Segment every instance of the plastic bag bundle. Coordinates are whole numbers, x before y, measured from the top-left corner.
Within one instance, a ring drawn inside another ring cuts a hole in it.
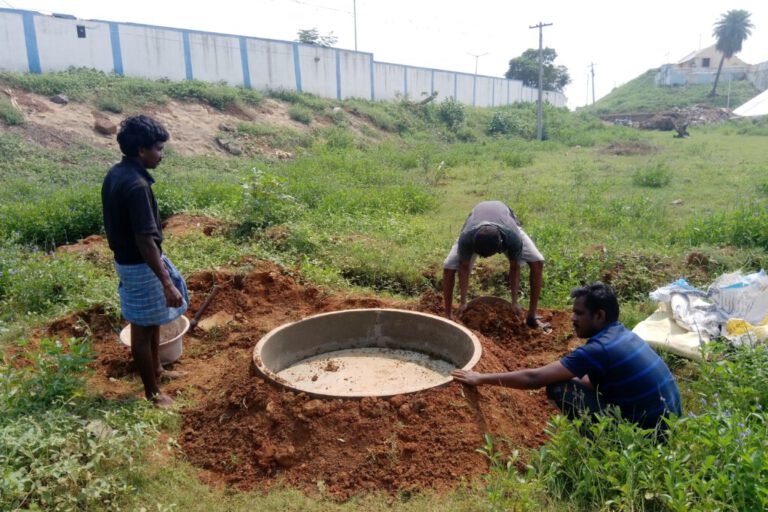
[[[707,294],[711,301],[718,306],[723,322],[731,318],[740,318],[751,324],[756,325],[760,324],[768,313],[768,275],[762,270],[758,272],[746,275],[736,272],[722,275],[711,284]]]

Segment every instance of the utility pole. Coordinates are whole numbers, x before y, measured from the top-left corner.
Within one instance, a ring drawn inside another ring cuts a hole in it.
[[[594,67],[594,63],[591,63],[590,66],[591,70],[592,84],[592,104],[596,103],[595,102],[595,87],[594,74],[595,76]]]
[[[539,54],[538,58],[539,62],[538,98],[537,105],[537,140],[542,141],[543,139],[543,104],[542,106],[543,96],[543,27],[552,26],[552,23],[545,24],[540,22],[536,25],[528,27],[531,29],[539,28]]]
[[[353,11],[354,33],[354,48],[356,52],[358,48],[357,43],[357,27],[356,6],[356,0],[353,0]]]

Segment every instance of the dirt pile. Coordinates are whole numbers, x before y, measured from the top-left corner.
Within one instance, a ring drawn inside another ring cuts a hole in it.
[[[719,123],[724,122],[734,117],[732,111],[728,109],[703,105],[695,105],[686,107],[676,107],[666,111],[651,113],[630,113],[606,115],[600,116],[603,120],[613,124],[629,126],[644,129],[667,131],[677,130],[689,126]]]
[[[483,434],[507,437],[514,446],[535,448],[545,441],[543,429],[553,410],[541,390],[529,392],[487,387],[476,391],[454,383],[427,391],[383,399],[319,399],[280,389],[256,376],[251,365],[252,350],[259,338],[275,327],[316,313],[354,308],[393,307],[436,313],[440,303],[430,294],[411,304],[368,297],[334,296],[302,283],[299,277],[269,262],[255,261],[250,273],[202,272],[188,277],[192,303],[188,315],[192,316],[205,300],[215,283],[218,289],[203,318],[226,310],[235,321],[207,332],[197,330],[185,336],[184,356],[173,368],[188,371],[189,376],[163,384],[164,391],[195,404],[182,410],[183,426],[179,440],[187,459],[200,468],[203,481],[249,489],[267,489],[279,481],[314,493],[319,489],[341,499],[372,490],[407,492],[429,489],[441,490],[455,487],[463,479],[471,479],[488,469],[486,459],[474,450],[484,445]],[[549,334],[504,322],[506,311],[489,309],[484,312],[496,321],[476,326],[484,351],[478,370],[496,372],[546,363],[564,354],[578,342],[572,337],[568,312],[543,311],[544,320],[552,323],[553,331]],[[127,348],[118,343],[119,326],[97,309],[63,319],[49,326],[48,335],[63,336],[91,334],[97,354],[91,386],[107,397],[135,399],[142,391]],[[478,318],[468,320],[471,329]]]

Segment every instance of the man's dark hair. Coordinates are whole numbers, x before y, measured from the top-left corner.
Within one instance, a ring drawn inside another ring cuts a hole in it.
[[[502,251],[502,237],[498,227],[487,225],[479,228],[475,234],[473,240],[473,246],[474,252],[483,257],[487,257]]]
[[[604,310],[606,314],[606,322],[608,323],[617,321],[619,317],[619,305],[614,291],[610,286],[601,282],[594,282],[575,289],[570,293],[571,298],[576,299],[580,297],[585,297],[585,305],[589,312],[593,315],[599,310]]]
[[[126,118],[122,122],[116,138],[122,153],[127,157],[133,157],[138,156],[139,148],[152,148],[156,143],[169,141],[170,135],[160,122],[148,116],[142,115],[137,115]]]

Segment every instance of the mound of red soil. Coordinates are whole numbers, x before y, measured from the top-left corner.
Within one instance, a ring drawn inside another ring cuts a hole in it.
[[[261,336],[279,325],[321,312],[355,308],[394,307],[435,313],[440,307],[435,293],[426,294],[417,304],[366,297],[334,296],[302,283],[295,275],[268,262],[256,262],[256,269],[246,274],[201,272],[187,279],[192,298],[189,317],[197,311],[215,283],[218,289],[203,318],[225,310],[235,320],[205,333],[198,329],[184,336],[184,354],[174,368],[189,371],[189,376],[163,384],[162,389],[172,395],[183,396],[195,405],[182,410],[183,426],[179,441],[188,459],[202,470],[200,477],[211,483],[224,483],[246,489],[267,489],[278,481],[313,492],[320,488],[340,499],[372,490],[399,492],[449,489],[488,470],[487,460],[475,450],[484,445],[483,434],[507,438],[514,447],[536,448],[545,441],[544,426],[554,410],[547,402],[543,391],[522,391],[491,387],[472,389],[455,383],[425,391],[383,399],[319,399],[279,388],[259,378],[252,369],[252,351]],[[567,311],[543,311],[544,320],[552,324],[552,333],[504,324],[505,311],[495,310],[490,302],[482,314],[499,319],[488,328],[474,313],[464,319],[478,334],[484,353],[476,368],[480,371],[497,372],[549,363],[579,343],[572,335]],[[119,343],[117,333],[121,326],[110,322],[100,310],[92,310],[51,324],[48,335],[69,336],[90,332],[98,355],[91,385],[108,397],[140,397],[142,385],[133,372],[129,351]]]

